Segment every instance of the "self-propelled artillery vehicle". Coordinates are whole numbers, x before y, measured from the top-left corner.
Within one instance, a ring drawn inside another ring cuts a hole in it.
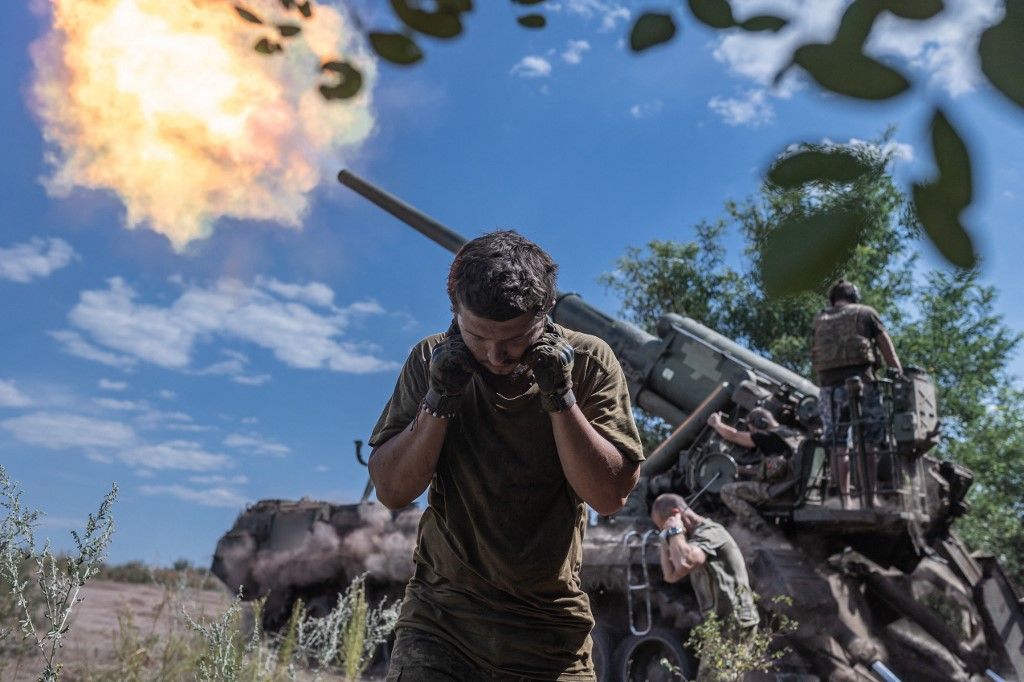
[[[661,661],[668,660],[690,680],[697,664],[684,642],[701,617],[687,580],[671,585],[662,579],[658,557],[660,539],[649,519],[649,504],[661,492],[676,492],[690,499],[695,509],[727,524],[745,556],[762,611],[784,614],[798,625],[778,644],[788,651],[766,679],[809,680],[1011,680],[1024,678],[1024,613],[1020,595],[994,558],[971,554],[951,529],[955,519],[968,511],[964,498],[973,478],[969,470],[933,455],[940,427],[935,388],[927,374],[915,369],[881,382],[886,401],[886,447],[879,453],[875,491],[856,484],[851,499],[842,499],[830,485],[827,450],[819,439],[818,386],[684,315],[672,313],[661,318],[655,335],[596,310],[574,294],[560,292],[551,317],[563,326],[600,337],[612,347],[625,372],[634,406],[672,426],[671,434],[646,457],[638,484],[623,509],[610,517],[592,515],[585,539],[582,576],[597,623],[593,634],[595,663],[600,682],[679,680]],[[235,590],[241,583],[246,598],[276,593],[278,602],[268,615],[283,621],[296,597],[329,609],[331,599],[353,576],[366,571],[375,593],[397,595],[410,572],[417,509],[393,513],[368,500],[370,488],[359,505],[264,500],[245,511],[218,545],[213,571]],[[706,422],[717,411],[740,428],[753,408],[763,407],[800,436],[788,476],[772,485],[772,500],[758,508],[772,531],[756,534],[733,521],[717,495],[750,453],[724,440]],[[345,170],[339,181],[454,253],[466,240],[461,236]],[[859,434],[865,423],[854,407],[851,418],[856,446],[851,454],[855,481],[867,481],[868,456]],[[287,571],[305,560],[316,569]]]

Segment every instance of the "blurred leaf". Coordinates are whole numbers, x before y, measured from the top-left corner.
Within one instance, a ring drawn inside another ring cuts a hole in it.
[[[307,0],[303,3],[299,5],[296,1],[296,6],[305,19],[310,19],[312,16],[312,4],[310,0]]]
[[[677,31],[675,23],[671,15],[667,14],[645,13],[639,17],[632,27],[630,35],[630,48],[635,52],[639,52],[672,39]]]
[[[527,28],[536,29],[543,28],[546,24],[546,20],[544,16],[540,14],[529,14],[516,18],[519,24]]]
[[[1024,9],[1019,2],[1007,1],[1006,6],[1006,14],[1002,21],[983,32],[980,40],[979,49],[982,70],[991,83],[1007,97],[1019,106],[1024,107],[1024,28]]]
[[[855,0],[844,13],[834,39],[834,44],[858,53],[865,43],[878,16],[884,9],[881,0]]]
[[[294,4],[294,0],[280,0],[280,4],[282,5],[283,9],[287,11],[291,9],[295,6]]]
[[[378,55],[390,62],[401,65],[408,65],[419,61],[423,58],[423,54],[419,47],[411,39],[404,35],[395,33],[370,32],[369,39],[372,47]]]
[[[256,24],[261,24],[263,23],[261,19],[253,13],[246,9],[240,6],[235,5],[235,10],[243,20]]]
[[[283,47],[279,43],[272,41],[267,38],[263,38],[258,41],[254,47],[254,50],[259,53],[266,55],[270,55],[276,52],[282,51]]]
[[[917,20],[923,20],[931,18],[942,12],[944,8],[944,4],[942,0],[885,0],[886,9],[893,14],[903,18]]]
[[[363,79],[361,74],[357,69],[347,62],[332,61],[324,64],[321,68],[324,72],[329,71],[335,73],[338,77],[338,82],[333,85],[322,85],[318,88],[322,96],[327,100],[351,98],[357,94],[361,88]]]
[[[937,184],[940,188],[947,204],[958,211],[968,206],[972,200],[972,175],[971,160],[966,145],[941,110],[936,110],[932,122],[932,137],[933,149],[940,176]]]
[[[407,27],[430,36],[441,38],[452,38],[462,33],[461,13],[471,11],[472,7],[472,0],[436,0],[436,11],[430,12],[419,9],[418,2],[410,2],[410,0],[391,0],[391,6],[398,17]]]
[[[783,188],[796,188],[813,181],[821,181],[837,183],[850,183],[872,169],[869,165],[852,153],[843,150],[827,151],[807,150],[779,159],[768,172],[768,179],[774,184]]]
[[[694,16],[703,23],[714,28],[721,29],[730,28],[736,25],[731,6],[727,0],[688,0],[689,7]]]
[[[301,32],[301,28],[299,26],[290,24],[282,24],[277,26],[281,36],[284,37],[293,37]]]
[[[746,31],[755,32],[767,31],[778,32],[788,25],[788,21],[779,17],[768,15],[761,15],[752,17],[740,23],[739,27]]]
[[[909,83],[904,76],[895,70],[859,52],[827,44],[811,44],[799,47],[794,54],[794,61],[806,71],[821,86],[834,92],[861,99],[880,100],[897,96],[909,88]]]
[[[809,290],[821,285],[822,281],[833,273],[836,267],[855,245],[861,228],[861,222],[855,213],[842,210],[835,210],[813,214],[785,222],[766,239],[761,262],[761,274],[766,293],[770,296],[784,296]]]
[[[970,237],[958,220],[959,210],[952,207],[947,203],[945,190],[937,183],[921,184],[914,183],[913,188],[913,196],[916,213],[927,234],[943,256],[956,266],[966,269],[973,268],[977,263],[977,256]]]

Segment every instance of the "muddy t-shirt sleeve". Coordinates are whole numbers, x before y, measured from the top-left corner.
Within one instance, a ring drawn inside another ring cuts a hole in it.
[[[611,443],[629,460],[638,462],[645,460],[638,430],[633,417],[625,376],[611,349],[602,342],[591,350],[589,361],[593,366],[589,367],[577,397],[582,412],[587,420],[601,436]]]
[[[373,430],[368,444],[372,447],[377,447],[405,429],[415,417],[428,387],[428,373],[430,346],[428,338],[413,347],[399,375],[393,394],[383,410]]]
[[[884,325],[878,313],[872,308],[868,307],[865,314],[861,315],[859,322],[862,327],[862,333],[866,338],[873,339],[877,338],[885,329]]]
[[[693,534],[686,542],[701,549],[710,557],[716,556],[718,552],[726,543],[729,536],[723,527],[714,523],[704,522],[695,529]]]

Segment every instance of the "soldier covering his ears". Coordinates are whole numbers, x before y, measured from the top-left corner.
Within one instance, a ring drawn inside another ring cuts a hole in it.
[[[371,437],[370,474],[381,502],[393,510],[406,506],[429,488],[428,501],[418,532],[414,575],[407,586],[387,679],[414,682],[442,680],[594,680],[589,634],[594,622],[579,577],[587,505],[606,516],[620,509],[636,482],[642,451],[622,370],[605,341],[555,325],[546,317],[554,305],[556,266],[541,248],[514,232],[501,230],[466,243],[455,257],[447,282],[455,320],[447,332],[421,340],[413,349]]]

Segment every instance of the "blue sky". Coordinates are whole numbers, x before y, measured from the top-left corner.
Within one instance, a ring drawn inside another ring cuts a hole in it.
[[[927,175],[931,161],[927,131],[928,103],[945,103],[976,153],[977,200],[967,216],[983,258],[985,280],[1003,291],[998,306],[1014,329],[1024,329],[1018,269],[1024,243],[1018,220],[1024,204],[1024,115],[986,87],[970,54],[980,26],[998,16],[994,1],[949,0],[947,14],[931,24],[929,41],[914,27],[889,21],[872,40],[871,48],[917,75],[915,95],[872,107],[825,94],[794,77],[773,90],[769,83],[787,44],[803,34],[827,34],[844,2],[809,2],[796,25],[775,37],[716,34],[677,14],[683,30],[672,44],[635,57],[623,45],[636,5],[609,0],[562,0],[544,5],[549,27],[534,33],[518,27],[512,3],[481,2],[456,42],[421,41],[428,57],[415,69],[366,62],[367,94],[350,108],[316,113],[287,133],[241,139],[217,161],[226,181],[215,194],[194,194],[194,184],[207,176],[204,156],[144,178],[151,156],[140,146],[132,118],[96,109],[109,128],[100,142],[68,142],[66,75],[53,68],[52,10],[43,0],[10,5],[3,25],[0,120],[7,142],[0,166],[5,229],[0,237],[0,334],[0,460],[24,489],[27,503],[48,512],[42,530],[61,548],[114,480],[121,488],[111,559],[168,563],[182,556],[203,564],[247,500],[308,497],[344,502],[357,500],[367,476],[353,458],[353,439],[366,439],[394,384],[397,368],[413,342],[448,325],[448,305],[443,286],[450,255],[337,184],[333,174],[347,166],[469,237],[497,227],[514,227],[547,248],[561,265],[561,285],[613,313],[619,306],[595,281],[628,248],[656,239],[688,239],[700,219],[716,219],[725,200],[752,195],[768,159],[792,142],[865,140],[896,123],[902,179]],[[207,57],[191,63],[163,60],[164,94],[183,100],[202,88],[215,60]],[[284,98],[316,85],[289,64],[269,74]],[[68,160],[119,159],[122,175],[106,184]],[[203,239],[164,236],[196,217],[212,231]],[[143,58],[157,48],[130,35],[121,60]],[[388,25],[368,1],[358,8],[365,24]],[[797,16],[797,0],[772,2],[782,16]],[[29,45],[49,35],[52,41],[32,59]],[[112,7],[130,0],[94,0],[79,6]],[[939,264],[930,246],[921,245],[926,265]],[[740,15],[766,3],[736,2]],[[38,104],[41,81],[53,100]]]

